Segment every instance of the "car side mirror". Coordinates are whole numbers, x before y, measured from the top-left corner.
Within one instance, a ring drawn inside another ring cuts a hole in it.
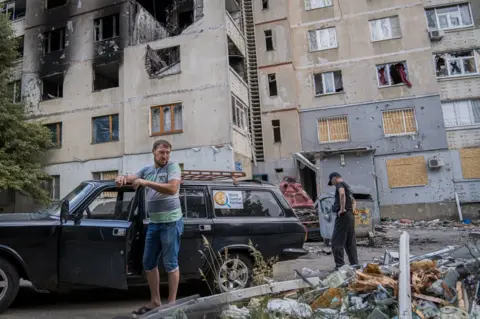
[[[64,200],[62,203],[60,213],[60,218],[62,223],[66,223],[68,221],[69,213],[69,202],[68,200]]]

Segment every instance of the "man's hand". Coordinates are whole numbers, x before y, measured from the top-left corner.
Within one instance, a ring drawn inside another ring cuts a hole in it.
[[[139,187],[146,187],[148,181],[147,181],[143,179],[138,179],[134,181],[133,184],[134,189],[137,189]]]
[[[122,175],[117,177],[116,177],[115,181],[117,186],[121,187],[122,186],[126,185],[127,183],[127,177]]]
[[[346,210],[344,208],[342,211],[341,209],[338,213],[338,216],[343,216],[341,215],[345,214]]]

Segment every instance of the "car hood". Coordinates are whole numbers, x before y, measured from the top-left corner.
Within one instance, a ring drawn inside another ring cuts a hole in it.
[[[12,213],[0,214],[0,223],[3,222],[17,222],[21,221],[42,220],[46,220],[51,219],[49,214],[37,212],[33,213]]]

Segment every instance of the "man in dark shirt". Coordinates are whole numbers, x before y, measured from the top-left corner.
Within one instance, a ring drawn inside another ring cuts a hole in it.
[[[351,265],[357,265],[358,261],[355,232],[355,221],[353,211],[356,204],[351,190],[348,184],[344,181],[339,173],[335,172],[330,173],[328,185],[336,187],[335,196],[335,201],[332,210],[337,216],[331,241],[334,259],[337,269],[341,267],[345,264],[344,259],[344,250],[346,251]]]

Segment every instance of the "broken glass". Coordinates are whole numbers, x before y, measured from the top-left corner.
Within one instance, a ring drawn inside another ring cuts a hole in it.
[[[435,13],[435,9],[428,9],[427,11],[426,9],[426,14],[428,26],[429,29],[437,29],[437,22]]]
[[[463,75],[474,74],[478,73],[475,57],[475,51],[462,51],[460,52],[453,52],[435,55],[435,61],[436,73],[438,77],[445,76],[450,76]]]

